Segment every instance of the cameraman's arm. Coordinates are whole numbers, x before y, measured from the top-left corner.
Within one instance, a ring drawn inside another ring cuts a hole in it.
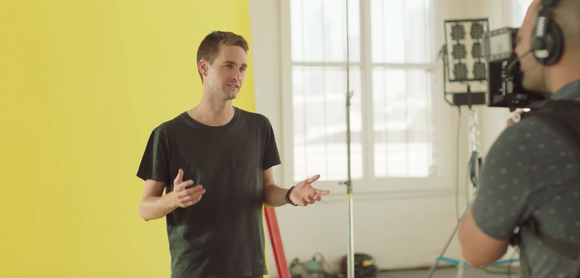
[[[472,211],[470,208],[463,218],[460,224],[458,236],[460,242],[462,246],[462,254],[468,264],[473,267],[483,267],[495,262],[501,258],[506,252],[509,244],[509,240],[499,240],[491,237],[481,230],[476,223],[473,217]]]
[[[531,158],[528,138],[529,128],[521,125],[515,125],[508,128],[501,134],[488,153],[480,177],[480,184],[473,204],[460,223],[458,237],[462,247],[463,256],[468,264],[474,267],[482,267],[498,261],[506,252],[515,227],[519,226],[526,209],[526,201],[530,191],[530,164]]]

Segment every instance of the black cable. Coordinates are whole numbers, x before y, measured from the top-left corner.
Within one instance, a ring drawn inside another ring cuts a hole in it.
[[[449,67],[446,60],[448,56],[447,55],[446,45],[444,45],[440,51],[437,59],[441,58],[443,62],[443,74],[444,76],[443,81],[443,85],[444,99],[449,105],[454,106],[454,104],[448,100],[447,95],[447,88],[446,84],[447,78],[447,74]]]
[[[460,146],[461,114],[461,106],[457,104],[458,112],[458,122],[457,126],[456,147],[456,217],[458,222],[460,221],[459,206],[459,150]],[[444,66],[443,71],[445,77],[448,67],[446,59],[447,55],[446,46],[443,46],[440,51],[437,59],[441,58],[443,62]],[[446,93],[446,85],[445,87],[446,77],[443,81],[444,85],[444,93]],[[448,104],[453,105],[452,103],[448,101],[448,100],[445,94],[444,98]]]
[[[508,278],[512,277],[511,276],[511,267],[513,262],[513,258],[514,258],[516,253],[518,253],[519,249],[519,247],[513,254],[508,265]]]

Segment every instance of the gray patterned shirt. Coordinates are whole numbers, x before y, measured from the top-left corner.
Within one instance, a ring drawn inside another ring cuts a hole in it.
[[[501,240],[509,240],[513,235],[513,231],[529,217],[533,217],[539,225],[540,231],[558,239],[580,244],[580,188],[579,165],[570,145],[559,132],[537,117],[529,117],[504,130],[489,151],[481,173],[479,189],[472,207],[475,221],[479,228],[489,236]],[[575,266],[575,262],[553,251],[532,236],[528,228],[521,228],[521,238],[531,269],[531,278],[560,278],[569,277]],[[552,99],[572,99],[580,101],[580,80],[569,84],[552,96]]]

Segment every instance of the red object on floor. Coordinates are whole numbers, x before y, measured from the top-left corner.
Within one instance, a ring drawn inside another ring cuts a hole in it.
[[[270,237],[272,249],[276,264],[278,276],[280,278],[291,278],[291,277],[285,256],[281,237],[274,208],[270,207],[266,207],[264,211]]]

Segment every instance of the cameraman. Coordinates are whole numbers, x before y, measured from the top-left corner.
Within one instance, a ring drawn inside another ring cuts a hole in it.
[[[473,205],[466,213],[459,226],[458,236],[466,262],[473,267],[486,266],[502,258],[514,236],[514,231],[519,228],[518,238],[522,271],[531,277],[570,277],[578,263],[543,244],[531,231],[529,223],[536,223],[537,230],[547,236],[564,242],[571,247],[580,245],[580,161],[576,161],[573,145],[560,131],[537,117],[530,117],[508,127],[490,149],[481,173],[480,184]],[[550,100],[569,100],[580,101],[580,0],[556,0],[549,11],[551,17],[549,34],[554,35],[554,27],[559,26],[562,35],[560,47],[554,47],[562,52],[551,51],[547,62],[541,52],[533,51],[532,37],[542,8],[553,1],[537,0],[532,3],[518,32],[518,44],[515,51],[518,56],[523,77],[522,84],[526,90],[538,92],[550,92]]]

